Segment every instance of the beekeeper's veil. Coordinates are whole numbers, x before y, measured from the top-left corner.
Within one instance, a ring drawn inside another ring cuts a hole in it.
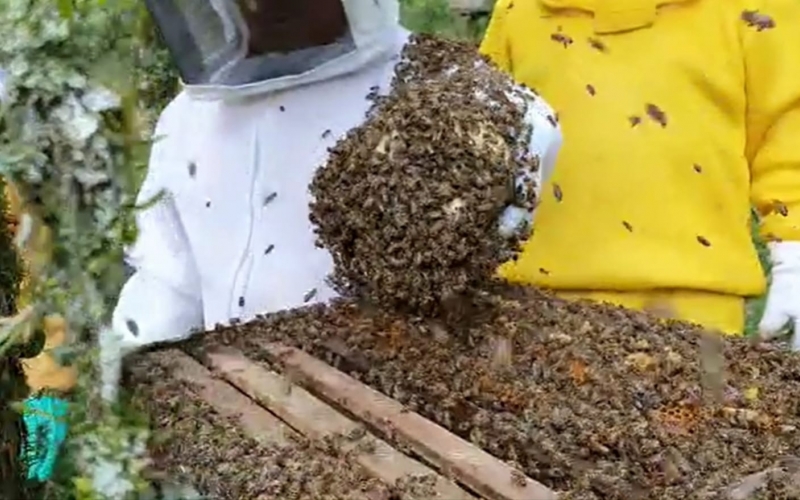
[[[146,0],[146,4],[170,51],[188,91],[197,96],[210,98],[249,95],[322,80],[354,71],[387,53],[396,46],[399,26],[399,0],[341,0],[346,24],[344,31],[333,43],[329,38],[324,44],[308,46],[300,49],[259,50],[259,38],[277,34],[263,33],[275,22],[319,6],[315,0]],[[286,31],[288,38],[292,38],[298,30]],[[273,23],[260,21],[269,18]]]

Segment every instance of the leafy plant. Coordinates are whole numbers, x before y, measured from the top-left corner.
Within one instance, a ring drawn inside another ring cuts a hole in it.
[[[78,365],[81,374],[72,398],[71,433],[58,480],[47,485],[37,498],[94,498],[89,484],[98,485],[103,478],[108,487],[125,486],[130,494],[142,487],[141,472],[148,463],[143,457],[148,428],[140,423],[125,421],[102,400],[96,382],[96,340],[110,321],[111,310],[124,280],[123,248],[135,239],[135,196],[149,149],[148,131],[149,113],[140,99],[151,88],[133,68],[141,68],[143,60],[157,66],[160,61],[141,38],[144,16],[137,0],[59,0],[56,5],[50,0],[7,0],[0,3],[0,31],[5,35],[0,50],[0,65],[7,73],[7,99],[0,112],[0,174],[18,187],[23,204],[17,248],[28,257],[33,303],[10,320],[0,322],[0,359],[13,359],[10,349],[38,327],[46,315],[59,314],[67,320],[72,342],[53,353],[62,361]],[[107,478],[93,477],[98,459],[119,465],[119,473]],[[120,498],[118,492],[107,492],[111,498]]]
[[[449,0],[401,0],[401,23],[408,29],[414,32],[433,34],[445,37],[475,42],[479,42],[488,22],[488,15],[462,16],[456,13],[451,9]]]

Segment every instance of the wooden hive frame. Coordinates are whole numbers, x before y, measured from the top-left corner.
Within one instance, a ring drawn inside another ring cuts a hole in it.
[[[382,394],[305,352],[279,344],[264,344],[271,360],[269,365],[251,360],[239,351],[229,348],[218,348],[195,358],[175,348],[155,352],[151,354],[157,362],[169,367],[177,378],[200,387],[200,396],[218,413],[235,421],[244,433],[255,440],[284,444],[290,435],[300,434],[315,440],[343,436],[342,445],[355,466],[389,485],[411,476],[433,476],[435,497],[417,498],[411,493],[404,493],[403,500],[553,500],[557,496],[554,492],[514,468]]]

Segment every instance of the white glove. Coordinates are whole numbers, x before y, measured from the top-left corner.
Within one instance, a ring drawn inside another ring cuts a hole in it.
[[[501,237],[510,238],[515,235],[524,235],[529,232],[532,221],[533,212],[529,209],[516,206],[508,206],[501,215],[499,221],[499,230]]]
[[[203,327],[203,316],[202,303],[197,299],[178,292],[167,284],[144,273],[139,272],[133,275],[122,289],[118,303],[113,315],[112,325],[100,333],[99,340],[101,372],[102,395],[108,401],[112,402],[116,400],[122,371],[122,362],[125,356],[140,348],[158,343],[179,341],[186,338],[195,330]]]
[[[516,198],[515,203],[504,210],[499,220],[499,231],[502,237],[511,237],[517,235],[527,235],[532,225],[536,204],[541,192],[542,186],[552,175],[558,153],[563,141],[561,129],[555,118],[555,112],[543,98],[523,89],[526,99],[527,111],[524,119],[531,128],[531,134],[528,140],[528,150],[529,154],[539,159],[539,169],[535,172],[528,170],[519,172],[515,180]]]
[[[520,142],[527,141],[526,147],[529,154],[539,159],[539,168],[535,172],[528,170],[518,172],[515,181],[515,201],[506,208],[499,218],[498,229],[501,236],[508,238],[515,236],[527,236],[532,223],[536,203],[543,184],[549,179],[553,171],[558,153],[562,144],[562,132],[554,111],[547,101],[528,88],[509,81],[510,88],[505,93],[507,98],[514,104],[525,110],[524,120],[531,130],[529,137],[519,137]],[[481,61],[469,71],[482,70],[492,72],[500,71],[494,66]],[[443,73],[445,77],[454,77],[464,71],[463,67],[453,66]],[[475,95],[491,106],[498,105],[480,88]]]
[[[800,350],[800,242],[775,242],[769,244],[772,264],[772,278],[767,297],[766,306],[758,328],[761,339],[766,340],[779,336],[787,331],[787,327],[791,327],[794,332],[792,343],[792,350]]]

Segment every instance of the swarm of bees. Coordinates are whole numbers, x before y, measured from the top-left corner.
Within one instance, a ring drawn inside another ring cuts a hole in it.
[[[800,371],[796,356],[780,349],[753,345],[746,339],[717,336],[689,324],[601,304],[562,300],[535,289],[503,284],[488,290],[495,300],[491,319],[475,323],[461,335],[437,339],[433,321],[393,311],[366,309],[357,301],[344,299],[328,306],[319,305],[270,315],[258,321],[207,334],[200,340],[204,346],[232,345],[255,360],[269,359],[261,347],[266,342],[279,342],[300,348],[322,360],[331,349],[352,362],[338,364],[341,370],[515,467],[527,476],[563,493],[560,500],[696,499],[730,500],[725,495],[714,496],[749,474],[772,467],[777,460],[800,449],[800,416],[797,411]],[[767,496],[746,498],[799,498],[772,494],[784,485],[766,485]],[[669,318],[669,303],[654,303],[651,310]],[[499,477],[498,481],[520,485],[519,477]]]
[[[328,163],[318,171],[312,183],[311,221],[315,225],[319,246],[329,249],[336,263],[332,283],[345,296],[355,296],[382,307],[390,307],[428,316],[438,315],[452,299],[468,296],[492,279],[498,266],[518,253],[520,240],[503,238],[498,234],[498,219],[504,208],[515,199],[514,174],[521,168],[537,169],[537,159],[530,156],[526,148],[530,132],[524,121],[526,98],[534,94],[514,84],[509,77],[497,70],[469,45],[417,35],[405,48],[388,95],[371,95],[374,103],[363,124],[351,131],[332,148]]]

